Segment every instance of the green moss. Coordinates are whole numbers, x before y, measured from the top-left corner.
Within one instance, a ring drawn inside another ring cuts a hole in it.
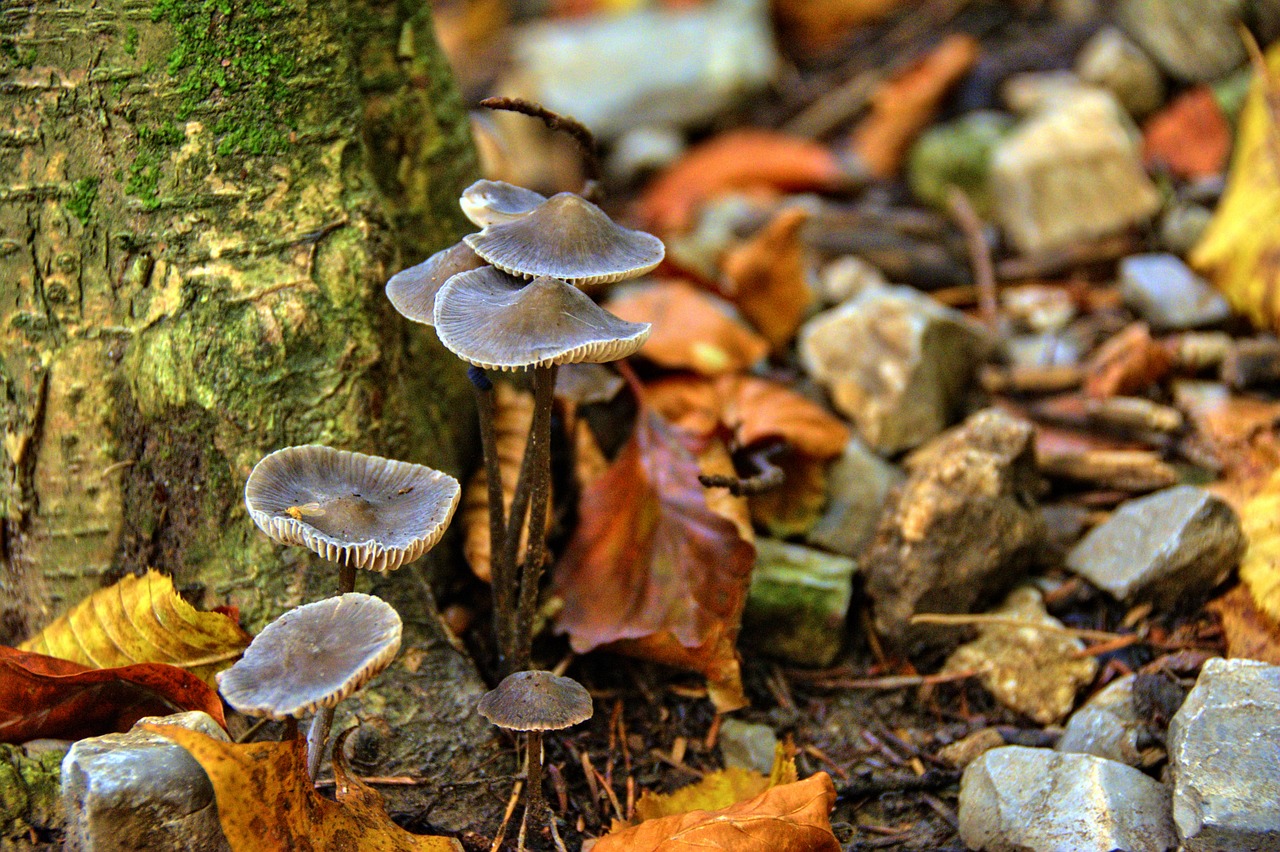
[[[135,26],[131,25],[127,27],[124,38],[123,49],[126,54],[131,57],[136,56],[139,39],[139,32]]]
[[[92,213],[92,207],[97,197],[100,179],[92,176],[75,181],[72,185],[73,189],[73,196],[67,203],[67,208],[83,225],[87,225]]]

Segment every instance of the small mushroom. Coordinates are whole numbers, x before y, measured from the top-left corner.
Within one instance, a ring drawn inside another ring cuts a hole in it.
[[[464,190],[460,200],[460,205],[465,216],[475,224],[483,228],[491,225],[505,223],[524,216],[546,201],[546,197],[537,192],[501,181],[483,180],[477,181]]]
[[[410,320],[430,326],[434,324],[434,306],[437,293],[450,277],[458,273],[483,267],[485,263],[462,241],[451,247],[435,253],[425,261],[401,271],[388,280],[385,290],[387,297],[397,311]]]
[[[531,814],[535,820],[543,816],[543,799],[541,786],[542,750],[542,731],[566,729],[592,717],[593,709],[591,696],[582,685],[571,678],[556,675],[549,671],[532,670],[517,672],[503,679],[497,687],[484,695],[478,705],[478,713],[498,727],[527,733],[525,768],[527,797],[520,844],[522,850],[524,833]],[[556,831],[553,817],[548,814],[552,831]]]
[[[554,277],[580,286],[617,281],[639,276],[655,268],[663,259],[665,250],[662,241],[650,234],[621,227],[615,223],[597,206],[572,193],[559,193],[531,211],[507,222],[488,226],[479,233],[466,236],[464,240],[481,258],[501,270],[521,278]]]

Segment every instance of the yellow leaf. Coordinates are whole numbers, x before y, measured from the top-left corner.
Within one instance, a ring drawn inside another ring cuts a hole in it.
[[[1246,503],[1241,512],[1241,524],[1248,541],[1239,571],[1240,577],[1259,609],[1273,620],[1280,620],[1280,470],[1277,470],[1259,493]]]
[[[1280,217],[1280,133],[1267,98],[1277,92],[1277,78],[1280,74],[1280,43],[1266,52],[1266,78],[1256,75],[1242,114],[1226,191],[1208,229],[1190,256],[1191,265],[1212,278],[1234,309],[1248,316],[1259,328],[1280,330],[1280,232],[1273,226]]]
[[[65,659],[96,668],[110,668],[141,663],[165,663],[186,669],[216,689],[215,674],[233,664],[252,638],[225,614],[198,611],[177,594],[171,578],[150,569],[143,577],[128,575],[112,586],[98,590],[21,645],[20,649]]]
[[[334,744],[336,803],[316,793],[306,770],[306,744],[300,739],[281,742],[238,744],[219,741],[185,728],[150,724],[143,726],[180,744],[202,767],[213,785],[221,827],[232,852],[342,849],[351,852],[461,852],[462,846],[452,838],[413,835],[396,825],[386,813],[379,794],[346,770],[342,746],[349,731],[343,733]]]
[[[797,775],[792,748],[780,743],[775,748],[775,760],[769,776],[739,767],[732,767],[706,775],[702,780],[668,794],[661,794],[646,790],[635,804],[636,822],[680,814],[695,810],[719,810],[754,797],[773,787],[796,782]]]

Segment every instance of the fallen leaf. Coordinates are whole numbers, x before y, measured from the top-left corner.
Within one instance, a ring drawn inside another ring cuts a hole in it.
[[[413,835],[393,823],[383,807],[381,795],[347,770],[343,749],[344,740],[354,728],[342,733],[333,744],[336,803],[317,793],[306,769],[306,741],[296,738],[289,741],[241,744],[218,741],[196,731],[174,726],[146,724],[145,728],[170,739],[185,749],[202,767],[213,786],[220,823],[231,852],[268,852],[272,850],[348,850],[352,852],[462,852],[461,843],[451,838]]]
[[[776,0],[774,6],[780,29],[789,41],[795,41],[800,49],[806,52],[821,52],[833,47],[849,35],[852,28],[878,20],[904,4],[905,0]]]
[[[912,142],[934,118],[944,96],[976,63],[980,50],[979,43],[969,35],[950,35],[934,50],[879,87],[872,99],[870,114],[855,129],[851,142],[852,150],[873,176],[888,180],[896,175]]]
[[[184,668],[211,686],[216,686],[214,675],[233,664],[252,638],[238,626],[237,620],[219,612],[199,612],[176,593],[172,578],[150,569],[142,576],[127,575],[114,585],[94,592],[18,647],[30,651],[102,669],[141,663],[164,663]]]
[[[1206,607],[1221,618],[1229,657],[1258,660],[1274,665],[1280,665],[1280,624],[1267,617],[1255,604],[1247,588],[1241,583],[1223,596],[1209,603]]]
[[[816,298],[807,283],[803,247],[798,233],[809,217],[809,212],[793,206],[779,211],[758,233],[726,253],[721,265],[723,276],[722,292],[762,334],[776,354],[782,352],[792,340]]]
[[[773,465],[783,470],[785,478],[782,486],[748,497],[752,520],[765,530],[770,537],[784,539],[807,534],[819,520],[827,503],[826,460],[814,458],[803,453],[787,451],[770,460]]]
[[[794,747],[779,742],[775,748],[774,764],[769,775],[740,767],[732,767],[709,773],[699,781],[666,794],[646,790],[635,803],[635,819],[632,824],[654,819],[683,814],[694,810],[715,811],[752,798],[771,788],[797,782],[797,772],[794,759]],[[615,821],[614,831],[626,826]]]
[[[581,653],[601,647],[699,671],[707,676],[712,697],[721,711],[744,702],[734,647],[754,558],[754,545],[744,537],[741,517],[737,522],[713,510],[698,477],[703,471],[697,456],[708,449],[709,441],[678,432],[649,407],[642,407],[633,435],[606,473],[581,494],[578,526],[554,574],[553,589],[564,602],[556,631],[568,634],[574,651]]]
[[[1091,356],[1086,367],[1085,391],[1088,396],[1096,398],[1135,394],[1162,380],[1172,368],[1173,360],[1171,353],[1152,338],[1146,323],[1135,322],[1123,329],[1100,346]]]
[[[757,852],[839,852],[841,847],[831,830],[829,814],[835,802],[836,792],[829,776],[823,771],[804,780],[771,788],[753,798],[716,811],[697,810],[684,814],[649,820],[629,829],[602,837],[593,848],[593,852]]]
[[[221,700],[213,689],[186,670],[159,663],[144,663],[115,668],[97,669],[56,657],[0,646],[0,737],[1,743],[19,743],[45,737],[72,739],[126,731],[141,717],[200,709],[225,726]]]
[[[783,190],[799,191],[836,189],[848,181],[848,177],[833,152],[824,146],[810,141],[767,130],[745,129],[722,133],[688,151],[683,158],[648,185],[639,204],[638,213],[648,229],[663,233],[684,231],[690,226],[694,213],[704,200],[727,190],[765,186]]]
[[[769,351],[769,343],[737,319],[731,306],[717,298],[681,281],[666,280],[642,289],[636,289],[610,300],[604,307],[615,315],[630,322],[646,322],[652,324],[652,332],[638,354],[659,365],[671,369],[689,369],[707,376],[743,371],[764,357]]]
[[[1246,503],[1240,512],[1240,521],[1248,543],[1239,568],[1240,579],[1248,589],[1259,610],[1271,619],[1280,621],[1280,470],[1276,470],[1258,494]]]
[[[1266,484],[1272,473],[1280,467],[1280,403],[1232,393],[1223,385],[1213,382],[1181,381],[1174,384],[1176,400],[1193,426],[1197,440],[1209,450],[1221,466],[1219,478],[1208,487],[1239,511]]]
[[[1151,167],[1163,166],[1176,176],[1186,179],[1204,178],[1221,174],[1225,168],[1232,144],[1232,129],[1211,88],[1205,84],[1188,90],[1150,119],[1144,128],[1144,161]]]

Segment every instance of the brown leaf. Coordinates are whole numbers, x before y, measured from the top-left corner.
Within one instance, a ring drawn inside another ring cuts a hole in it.
[[[727,376],[718,380],[716,385],[722,408],[722,420],[732,431],[737,442],[744,446],[776,438],[785,440],[787,444],[813,458],[830,458],[840,454],[850,439],[850,428],[820,405],[796,393],[782,384],[750,376]]]
[[[828,774],[820,772],[802,781],[770,788],[756,797],[716,811],[696,810],[685,814],[648,820],[635,827],[601,838],[593,848],[593,852],[768,852],[838,852],[841,848],[830,828],[829,814],[835,802],[836,792]]]
[[[724,282],[722,289],[725,295],[761,333],[775,352],[782,352],[791,341],[814,301],[814,295],[806,282],[803,247],[799,238],[799,230],[809,218],[809,212],[793,207],[781,210],[757,234],[726,253],[722,263]]]
[[[933,51],[881,86],[873,97],[870,114],[856,129],[852,138],[852,149],[873,176],[883,179],[893,178],[901,167],[906,151],[918,135],[933,119],[944,96],[972,67],[979,57],[979,42],[967,35],[950,35]]]
[[[274,850],[348,850],[352,852],[461,852],[463,846],[452,838],[413,835],[393,823],[383,807],[381,795],[347,771],[342,745],[350,729],[338,737],[334,745],[335,803],[317,793],[306,770],[306,743],[300,739],[278,742],[240,744],[217,741],[198,732],[174,726],[146,724],[146,728],[168,738],[184,748],[202,766],[214,789],[220,824],[232,852],[268,852]]]
[[[1171,353],[1152,338],[1146,323],[1136,322],[1126,327],[1100,346],[1089,359],[1085,384],[1086,395],[1096,398],[1135,394],[1160,381],[1169,373],[1173,362]]]
[[[610,312],[627,321],[652,323],[652,331],[639,354],[660,365],[672,369],[689,369],[704,375],[714,375],[745,370],[768,354],[769,343],[731,315],[732,310],[724,303],[685,282],[667,280],[610,300],[605,306]]]
[[[1208,609],[1222,619],[1229,657],[1258,660],[1274,665],[1280,665],[1280,623],[1275,622],[1259,609],[1245,585],[1239,584],[1226,594],[1208,604]]]
[[[1180,393],[1179,402],[1195,428],[1197,437],[1213,454],[1222,467],[1221,478],[1210,487],[1239,510],[1265,485],[1273,472],[1280,467],[1280,403],[1234,394],[1222,385],[1205,383],[1199,386],[1200,393]]]
[[[827,462],[798,452],[787,452],[772,459],[772,463],[783,470],[785,478],[781,486],[748,498],[752,520],[766,530],[769,536],[776,538],[787,538],[808,533],[818,521],[827,502],[826,473]]]
[[[635,804],[635,824],[648,820],[680,815],[694,810],[715,811],[755,797],[769,788],[797,782],[794,745],[779,743],[775,747],[774,762],[769,775],[740,767],[731,767],[707,774],[701,780],[669,793],[656,793],[650,790],[645,790]],[[613,831],[619,831],[629,825],[615,820]]]
[[[1224,172],[1232,143],[1232,129],[1210,86],[1200,85],[1187,91],[1149,120],[1144,129],[1144,159],[1149,166],[1164,166],[1173,174],[1186,180],[1214,176]]]
[[[225,727],[221,701],[212,688],[186,670],[159,663],[144,663],[115,668],[95,669],[67,660],[0,645],[0,742],[15,743],[46,737],[73,739],[129,730],[140,717],[201,709]]]
[[[848,180],[836,156],[823,145],[768,130],[746,129],[723,133],[693,148],[679,161],[652,182],[646,189],[639,205],[639,215],[647,227],[660,233],[682,232],[691,225],[694,213],[704,200],[728,190],[763,186],[795,191],[835,189]]]
[[[776,0],[774,5],[779,22],[779,27],[789,40],[794,40],[804,52],[820,52],[836,46],[855,27],[878,20],[904,4],[905,0]]]

